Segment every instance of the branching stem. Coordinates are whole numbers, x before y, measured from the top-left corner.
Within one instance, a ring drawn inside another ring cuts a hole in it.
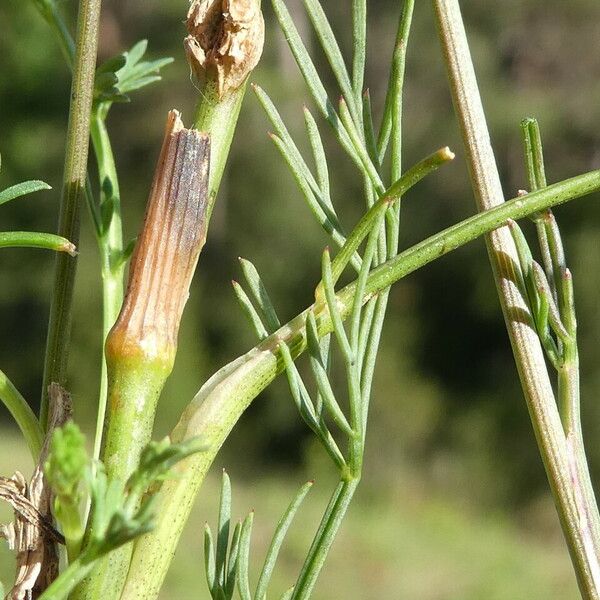
[[[306,347],[306,318],[310,307],[247,353],[225,366],[207,381],[184,412],[170,437],[174,442],[200,435],[206,444],[206,451],[181,463],[177,468],[176,476],[164,483],[156,499],[156,510],[160,518],[154,531],[136,542],[133,556],[123,596],[131,600],[151,599],[156,597],[196,495],[219,449],[240,417],[256,396],[270,384],[276,376],[284,370],[284,364],[278,350],[281,340],[287,344],[293,357],[298,357]],[[441,232],[414,246],[373,270],[367,281],[364,300],[368,300],[384,292],[390,285],[423,266],[461,246],[503,225],[509,219],[519,219],[543,209],[592,192],[600,190],[600,171],[594,171],[548,187],[525,197],[518,197],[495,208],[476,215]],[[348,317],[354,298],[355,284],[351,284],[338,293],[338,302],[343,316]],[[324,307],[317,317],[320,336],[332,332],[332,324],[327,311]]]

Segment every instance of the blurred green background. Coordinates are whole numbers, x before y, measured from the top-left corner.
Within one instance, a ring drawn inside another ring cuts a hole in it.
[[[393,287],[376,380],[364,481],[317,589],[315,599],[417,598],[425,600],[577,598],[576,589],[517,379],[483,244],[480,240],[432,264]],[[168,433],[183,407],[212,372],[253,345],[254,339],[231,292],[230,279],[240,277],[237,256],[249,257],[261,271],[283,320],[309,305],[326,239],[303,203],[293,181],[267,137],[268,123],[252,94],[247,95],[223,185],[184,320],[175,370],[161,402],[156,436]],[[508,0],[494,4],[464,0],[462,5],[506,196],[525,186],[519,128],[522,117],[538,116],[544,137],[549,181],[555,181],[600,166],[600,4],[595,0]],[[333,482],[327,461],[299,418],[281,379],[255,401],[230,437],[199,500],[161,597],[165,600],[208,598],[203,577],[202,531],[204,520],[215,521],[219,469],[225,466],[232,475],[236,515],[256,508],[256,569],[260,563],[273,526],[297,487],[309,477],[318,481],[282,555],[276,590],[292,584]],[[0,115],[1,189],[24,179],[43,179],[55,188],[1,208],[0,229],[54,230],[64,148],[70,78],[56,44],[29,2],[0,0]],[[114,106],[109,123],[120,174],[126,236],[137,235],[168,109],[178,107],[189,124],[196,98],[181,47],[186,1],[104,0],[100,55],[103,60],[147,37],[150,57],[173,56],[177,60],[164,70],[164,81],[134,95],[132,104]],[[403,207],[402,243],[405,247],[473,213],[474,205],[439,50],[430,2],[417,3],[408,59],[405,101],[405,165],[448,143],[457,153],[457,160],[412,190]],[[53,268],[53,255],[35,250],[3,250],[0,256],[0,366],[37,407]],[[600,210],[597,194],[557,210],[576,286],[582,370],[583,421],[593,476],[600,476],[600,425],[597,296],[600,280]],[[91,438],[99,374],[100,300],[98,258],[89,222],[84,218],[76,296],[69,384],[79,419]],[[253,76],[273,97],[302,148],[307,145],[302,128],[302,105],[311,101],[266,1],[267,37],[263,61]],[[378,115],[383,102],[399,2],[370,0],[368,82]],[[347,229],[360,217],[362,184],[324,126],[335,200]],[[4,409],[0,408],[0,473],[31,470],[26,451]],[[345,50],[351,51],[350,2],[322,0]],[[332,83],[299,0],[287,2],[323,71]],[[7,584],[14,569],[8,551],[0,549],[0,578]],[[72,22],[75,1],[62,4]]]

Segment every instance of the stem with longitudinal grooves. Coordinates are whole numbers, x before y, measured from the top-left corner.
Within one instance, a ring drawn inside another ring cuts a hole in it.
[[[101,0],[81,0],[79,6],[71,99],[65,156],[65,161],[58,233],[77,245],[79,237],[79,216],[80,202],[84,192],[86,180],[91,116]],[[71,320],[71,314],[76,267],[76,258],[59,253],[56,259],[55,279],[50,314],[43,383],[40,422],[45,426],[47,415],[47,387],[52,382],[65,385]]]
[[[515,282],[519,262],[514,242],[506,228],[500,228],[486,238],[490,258],[506,323],[525,397],[564,533],[573,562],[580,590],[584,598],[597,599],[600,593],[600,569],[593,529],[584,517],[588,510],[586,497],[581,487],[573,483],[568,448],[540,342],[531,320],[527,306]],[[455,106],[459,118],[468,158],[474,192],[480,211],[503,204],[504,198],[491,144],[461,15],[458,0],[434,0],[438,24]]]

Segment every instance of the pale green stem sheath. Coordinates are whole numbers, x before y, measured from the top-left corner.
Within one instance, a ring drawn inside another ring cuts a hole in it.
[[[91,113],[92,106],[101,0],[81,0],[79,6],[71,98],[65,155],[64,176],[58,230],[58,234],[77,245],[79,237],[79,210],[86,183]],[[48,412],[47,389],[50,383],[54,382],[64,386],[66,382],[66,376],[76,262],[75,258],[59,253],[56,260],[55,279],[50,314],[44,370],[40,422],[45,428]]]
[[[53,234],[33,232],[0,232],[0,248],[21,247],[26,247],[44,249],[65,253],[73,257],[77,254],[74,244],[64,237]]]
[[[281,328],[246,354],[229,363],[208,380],[185,411],[171,436],[173,442],[200,435],[206,444],[206,452],[186,460],[177,467],[176,476],[164,483],[157,497],[156,509],[159,519],[155,530],[137,541],[122,598],[145,600],[156,598],[196,495],[219,449],[242,414],[256,396],[270,384],[276,376],[284,370],[284,363],[277,350],[282,340],[287,344],[294,359],[304,351],[306,342],[305,327],[308,309]],[[410,248],[372,271],[367,281],[364,300],[368,301],[400,279],[449,252],[505,224],[508,219],[519,219],[545,208],[600,190],[600,171],[594,171],[551,186],[523,197],[516,198],[495,208],[476,215],[437,234]],[[346,318],[353,304],[355,283],[338,293],[340,311]],[[323,307],[317,317],[320,336],[325,335],[333,330],[327,310]]]
[[[519,260],[513,240],[507,228],[500,228],[486,238],[491,263],[524,394],[528,407],[537,441],[574,566],[581,594],[586,599],[600,599],[600,566],[593,539],[594,532],[585,516],[593,508],[580,509],[587,501],[581,487],[573,482],[567,444],[540,342],[532,323],[526,303],[517,285],[517,267]],[[492,148],[462,19],[458,0],[434,0],[438,24],[454,101],[464,139],[474,192],[480,210],[486,210],[505,202]]]
[[[15,420],[21,431],[30,451],[34,464],[38,461],[39,456],[43,443],[43,432],[38,420],[30,406],[13,384],[4,373],[0,370],[0,399],[4,404]]]

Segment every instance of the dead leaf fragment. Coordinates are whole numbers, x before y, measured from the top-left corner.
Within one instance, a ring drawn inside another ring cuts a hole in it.
[[[14,521],[8,524],[0,526],[0,536],[6,539],[10,549],[16,553],[16,575],[13,587],[6,596],[7,600],[27,600],[38,597],[58,575],[58,556],[55,547],[56,543],[64,543],[64,538],[52,525],[51,507],[52,499],[51,491],[45,483],[43,465],[47,457],[51,435],[55,428],[63,425],[72,415],[70,398],[67,392],[57,384],[51,384],[49,388],[50,412],[48,432],[38,461],[29,484],[18,470],[11,478],[0,477],[0,500],[4,500],[12,506],[14,513]]]
[[[223,98],[228,93],[240,87],[259,61],[264,43],[264,20],[257,0],[193,0],[187,16],[187,27],[189,34],[183,42],[189,62],[196,76],[202,81],[207,77],[216,79],[219,97]]]

